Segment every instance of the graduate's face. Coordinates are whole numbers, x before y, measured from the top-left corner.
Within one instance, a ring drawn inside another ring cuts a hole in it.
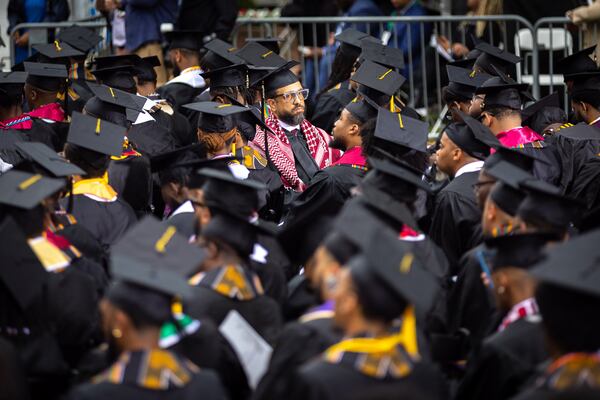
[[[349,139],[355,136],[359,133],[360,128],[351,117],[351,114],[345,109],[343,109],[339,117],[334,124],[333,131],[332,130],[333,138],[330,147],[342,150],[346,150],[349,146]]]
[[[291,125],[295,125],[299,124],[304,120],[305,104],[305,100],[301,92],[303,89],[301,82],[297,82],[278,89],[272,99],[268,99],[268,103],[271,110],[277,118]]]
[[[320,291],[321,298],[322,302],[333,298],[336,288],[338,284],[341,267],[337,261],[324,246],[320,246],[315,252],[313,258],[313,271],[310,278],[311,286],[315,289]]]
[[[335,310],[334,318],[335,324],[339,327],[343,329],[347,326],[353,315],[357,314],[359,311],[358,297],[353,287],[351,275],[349,269],[346,268],[341,270],[339,277],[339,281],[333,295],[335,305],[334,312]]]
[[[468,112],[469,115],[474,118],[478,118],[481,115],[482,111],[482,106],[485,99],[485,95],[477,94],[479,95],[474,95],[471,101],[470,106]]]
[[[454,167],[456,163],[457,152],[458,148],[448,137],[446,133],[444,132],[440,141],[440,145],[436,153],[436,163],[439,170],[453,177],[454,171]]]
[[[492,187],[495,182],[495,180],[491,177],[483,169],[479,171],[478,182],[474,186],[474,190],[477,202],[480,209],[483,210],[487,198]]]

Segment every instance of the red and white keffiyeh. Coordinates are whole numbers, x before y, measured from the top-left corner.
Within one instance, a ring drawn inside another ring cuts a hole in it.
[[[269,158],[277,169],[281,177],[285,187],[298,191],[303,191],[307,185],[299,178],[296,170],[294,157],[290,143],[283,129],[280,125],[278,120],[272,115],[265,120],[266,125],[276,134],[267,134]],[[309,150],[317,165],[322,169],[329,166],[339,158],[340,154],[339,150],[330,149],[328,145],[331,139],[329,135],[321,129],[316,127],[305,119],[300,125],[301,130],[306,140]],[[259,127],[257,127],[255,137],[252,143],[265,153],[265,132]]]
[[[508,313],[504,318],[498,328],[498,332],[500,332],[507,328],[509,325],[515,322],[520,319],[539,314],[539,309],[537,304],[534,298],[528,298],[514,305]]]

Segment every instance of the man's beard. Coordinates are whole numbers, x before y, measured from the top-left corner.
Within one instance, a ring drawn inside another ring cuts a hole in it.
[[[290,113],[286,113],[288,114],[277,115],[278,119],[283,122],[287,124],[292,126],[299,125],[303,122],[305,118],[304,113],[300,113],[295,115]]]
[[[330,148],[345,151],[347,150],[346,147],[345,143],[339,138],[335,138],[335,137],[330,141],[329,146]]]

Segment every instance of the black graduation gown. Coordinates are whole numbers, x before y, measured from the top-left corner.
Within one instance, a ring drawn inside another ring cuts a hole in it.
[[[139,156],[133,155],[118,159],[112,159],[109,164],[108,173],[110,185],[115,189],[121,199],[130,205],[138,217],[149,212],[152,198],[152,177],[149,158],[144,155]]]
[[[356,95],[353,91],[348,88],[349,81],[345,81],[330,89],[326,92],[321,94],[318,98],[312,114],[310,120],[312,124],[322,129],[326,132],[331,133],[334,125],[344,107],[353,100]]]
[[[539,142],[527,143],[521,148],[516,149],[539,159],[534,162],[532,174],[537,178],[556,186],[559,186],[561,181],[562,168],[560,156],[556,145],[551,141]]]
[[[539,316],[520,319],[512,323],[503,331],[490,336],[484,341],[480,350],[468,364],[465,377],[458,389],[455,399],[485,399],[494,400],[507,399],[517,394],[519,389],[533,374],[537,365],[546,360],[548,356],[545,346],[543,329]]]
[[[296,386],[289,398],[293,399],[316,400],[332,400],[336,399],[357,400],[393,400],[401,398],[408,398],[447,399],[447,392],[445,383],[440,373],[429,363],[417,362],[408,376],[397,379],[388,378],[380,379],[365,375],[348,365],[330,363],[323,360],[316,360],[303,366],[298,373]]]
[[[103,202],[94,200],[84,195],[74,195],[72,213],[79,223],[89,231],[101,244],[106,250],[115,242],[132,226],[138,221],[132,208],[120,198],[111,202]],[[69,199],[61,199],[61,205],[66,208]]]
[[[177,229],[177,231],[187,238],[190,238],[198,233],[198,223],[196,215],[192,212],[182,212],[175,215],[168,217],[164,222],[165,224],[173,226]]]
[[[567,195],[571,193],[573,183],[583,165],[591,158],[595,157],[600,151],[600,128],[598,131],[598,137],[594,136],[581,135],[571,129],[561,129],[552,139],[555,144],[561,161],[562,171],[560,186],[563,191]]]
[[[277,240],[266,235],[259,235],[255,247],[256,251],[257,245],[267,251],[268,253],[264,259],[255,259],[251,256],[249,263],[251,269],[258,275],[264,290],[265,294],[273,299],[282,307],[287,296],[287,281],[285,273],[285,268],[289,262],[285,256]]]
[[[5,400],[27,400],[30,398],[25,375],[20,359],[15,347],[7,340],[0,336],[0,384],[2,388],[2,394],[0,394],[0,399]]]
[[[222,400],[227,398],[223,388],[216,373],[209,370],[200,370],[196,367],[189,365],[189,361],[178,355],[173,354],[180,360],[176,366],[161,367],[159,371],[151,368],[145,360],[143,352],[132,352],[126,361],[118,362],[123,368],[123,373],[119,381],[100,375],[97,382],[81,385],[72,389],[67,398],[71,400],[113,399],[118,400],[133,399],[146,400],[173,399],[184,400],[201,398],[212,400]],[[150,385],[160,385],[160,387],[147,387],[140,382],[145,376]],[[106,373],[117,367],[112,367]],[[158,375],[161,379],[156,382]],[[170,382],[166,383],[168,377]]]
[[[12,165],[15,165],[24,160],[23,156],[18,151],[15,145],[20,142],[25,142],[30,141],[28,136],[21,131],[10,129],[0,129],[0,157],[3,161]]]
[[[177,142],[169,130],[169,128],[163,126],[156,121],[149,121],[138,124],[132,125],[127,134],[128,139],[135,145],[136,150],[149,157],[176,149],[178,147]]]
[[[436,198],[434,212],[429,233],[432,240],[440,246],[446,255],[451,266],[455,266],[464,253],[481,242],[481,212],[477,204],[472,185],[478,181],[478,172],[466,172],[453,179],[446,187],[439,192]]]
[[[276,344],[266,373],[261,380],[253,396],[253,400],[281,399],[286,397],[290,392],[296,370],[319,355],[328,348],[342,339],[342,332],[333,325],[332,310],[323,310],[319,307],[301,317],[299,321],[288,323],[284,328]]]
[[[59,226],[55,226],[53,229],[55,234],[63,237],[76,247],[85,257],[92,260],[101,265],[107,270],[108,266],[108,255],[97,238],[95,238],[91,232],[83,226],[77,223],[74,217],[70,216],[70,218],[59,218]]]
[[[575,178],[571,187],[570,196],[585,202],[586,209],[580,216],[582,220],[585,220],[589,211],[596,209],[600,204],[600,156],[596,156],[591,158],[584,164]]]
[[[181,107],[184,105],[194,102],[194,98],[203,92],[205,88],[195,88],[185,83],[179,82],[172,82],[164,85],[157,89],[157,91],[161,96],[164,99],[173,106],[174,110],[180,113],[184,116],[188,118],[192,115],[193,111]]]
[[[31,118],[32,124],[31,128],[27,130],[15,130],[22,133],[28,140],[26,141],[36,142],[40,142],[45,144],[49,147],[54,149],[56,141],[56,133],[49,124],[39,119],[35,118]]]

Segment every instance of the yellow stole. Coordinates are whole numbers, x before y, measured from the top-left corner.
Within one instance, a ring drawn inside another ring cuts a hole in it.
[[[106,172],[103,177],[98,178],[84,179],[78,181],[73,184],[73,189],[72,191],[73,195],[91,195],[108,202],[115,201],[117,198],[117,192],[108,184],[108,175]]]

